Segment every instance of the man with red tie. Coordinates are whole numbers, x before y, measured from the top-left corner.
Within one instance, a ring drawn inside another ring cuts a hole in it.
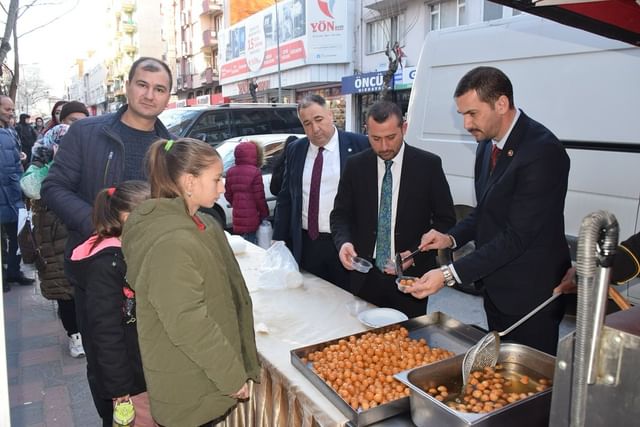
[[[286,149],[285,169],[282,186],[277,199],[273,239],[287,241],[294,256],[303,269],[343,288],[348,289],[348,278],[347,273],[340,263],[336,249],[331,238],[329,216],[333,208],[339,180],[348,157],[369,147],[368,141],[365,136],[337,130],[334,124],[333,115],[325,99],[319,95],[314,94],[304,98],[298,105],[298,115],[303,126],[306,136],[289,144]]]
[[[470,71],[460,80],[454,94],[458,112],[463,116],[464,126],[478,141],[475,166],[475,186],[477,205],[471,214],[446,233],[431,230],[422,237],[421,250],[461,247],[473,239],[477,247],[474,252],[448,265],[429,271],[407,291],[422,299],[447,285],[474,282],[482,288],[489,329],[500,331],[506,329],[550,296],[570,265],[570,255],[564,232],[564,208],[569,169],[569,159],[562,145],[553,133],[514,107],[512,84],[504,73],[494,67],[479,67]],[[505,340],[514,340],[552,354],[556,353],[559,324],[564,313],[564,302],[561,297],[507,336]]]

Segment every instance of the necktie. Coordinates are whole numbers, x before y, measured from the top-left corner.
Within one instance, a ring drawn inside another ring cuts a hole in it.
[[[392,191],[393,181],[391,169],[393,160],[385,160],[385,171],[382,182],[380,197],[379,211],[377,228],[376,251],[376,265],[379,270],[383,271],[388,260],[391,256],[391,221],[392,199]]]
[[[320,147],[313,164],[309,196],[308,217],[308,235],[312,240],[316,240],[319,235],[319,226],[318,222],[320,190],[322,172],[323,162],[323,154],[324,148]]]
[[[494,169],[501,151],[501,150],[496,144],[492,144],[491,160],[490,165],[490,170],[492,173]]]

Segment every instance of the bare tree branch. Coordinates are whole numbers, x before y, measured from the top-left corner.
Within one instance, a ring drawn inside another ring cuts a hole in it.
[[[49,21],[30,30],[18,36],[19,38],[31,33],[52,23],[60,19],[64,16],[65,16],[74,9],[78,6],[80,0],[76,0],[74,5],[68,10],[55,17]]]

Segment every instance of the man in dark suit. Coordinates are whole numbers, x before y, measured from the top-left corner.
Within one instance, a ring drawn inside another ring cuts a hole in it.
[[[287,241],[295,258],[303,269],[343,288],[347,287],[348,278],[347,273],[339,262],[337,252],[331,239],[329,219],[341,174],[347,159],[351,155],[368,148],[367,138],[361,135],[338,131],[334,126],[332,113],[324,98],[318,95],[311,95],[304,98],[298,106],[298,114],[307,137],[292,142],[286,149],[285,169],[282,186],[277,199],[273,239]]]
[[[480,66],[470,71],[460,80],[454,94],[458,112],[463,115],[465,129],[478,141],[475,166],[475,185],[477,205],[472,213],[445,234],[433,229],[423,236],[421,248],[425,250],[460,246],[475,239],[476,251],[450,264],[428,272],[408,291],[419,298],[435,293],[446,284],[477,282],[483,289],[484,305],[490,329],[500,331],[506,329],[550,296],[570,265],[570,255],[564,232],[564,208],[569,169],[569,159],[563,147],[552,132],[514,107],[512,84],[506,75],[496,68]],[[560,298],[505,337],[555,355],[558,339],[558,327],[564,312],[564,302]]]
[[[379,102],[372,106],[367,115],[368,138],[372,149],[358,154],[349,159],[339,186],[331,219],[331,229],[342,264],[346,269],[352,270],[352,257],[359,256],[371,260],[375,266],[367,273],[350,272],[351,292],[376,305],[398,309],[411,318],[426,314],[426,300],[419,301],[397,290],[395,270],[387,264],[397,251],[405,255],[418,247],[422,235],[431,228],[444,231],[450,228],[455,222],[455,214],[449,188],[442,169],[440,157],[407,145],[403,139],[407,125],[403,120],[401,111],[396,104],[389,102]],[[436,266],[435,252],[420,253],[413,261],[405,262],[406,275],[417,276]]]

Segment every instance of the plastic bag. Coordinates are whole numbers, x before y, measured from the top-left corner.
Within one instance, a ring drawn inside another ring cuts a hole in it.
[[[20,180],[21,189],[28,198],[38,200],[40,199],[40,192],[42,183],[49,171],[49,164],[39,167],[31,164]]]
[[[303,280],[302,275],[300,274],[297,262],[282,240],[273,244],[266,251],[264,260],[260,268],[260,273],[257,282],[258,289],[267,289],[274,290],[301,287]]]

